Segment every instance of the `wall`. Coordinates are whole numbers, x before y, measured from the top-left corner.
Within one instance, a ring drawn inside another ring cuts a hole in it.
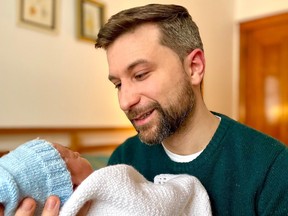
[[[0,48],[0,71],[1,75],[0,84],[0,96],[1,100],[0,113],[0,127],[46,127],[61,126],[65,127],[94,126],[115,126],[130,125],[118,107],[116,92],[112,85],[107,80],[107,67],[105,53],[100,50],[95,50],[93,44],[77,40],[76,36],[75,21],[76,14],[75,1],[62,0],[60,6],[60,29],[58,35],[52,35],[25,29],[17,26],[16,1],[0,1],[0,14],[6,18],[0,20],[1,33]],[[183,1],[156,1],[162,3],[176,3],[184,5],[188,8],[199,25],[203,37],[207,58],[207,70],[205,96],[207,103],[211,109],[220,111],[230,115],[232,94],[226,90],[231,88],[231,63],[230,59],[231,53],[232,34],[231,29],[233,15],[231,11],[233,5],[230,0],[214,1]],[[111,1],[101,1],[106,4],[106,18],[122,9],[153,2],[151,1],[139,1],[132,3],[128,1]]]
[[[0,113],[0,128],[27,127],[123,127],[131,126],[118,106],[116,90],[107,80],[107,73],[108,69],[104,50],[94,50],[95,45],[76,39],[76,1],[66,0],[60,1],[60,28],[58,34],[53,35],[22,28],[17,25],[17,6],[16,1],[0,1],[0,15],[6,19],[0,19],[1,36],[0,43],[0,96],[1,100]],[[207,65],[206,69],[204,97],[207,105],[211,110],[221,112],[233,117],[232,74],[233,12],[234,5],[232,0],[220,0],[216,1],[206,0],[166,0],[150,1],[146,0],[128,1],[102,0],[106,7],[106,18],[122,9],[150,3],[168,3],[180,4],[188,8],[194,20],[198,23],[204,44]],[[65,137],[58,138],[62,142]]]
[[[95,51],[93,44],[77,40],[76,35],[76,14],[75,1],[62,0],[60,6],[60,28],[59,33],[55,35],[47,34],[26,29],[17,26],[16,1],[0,1],[0,10],[1,16],[6,18],[0,20],[1,33],[0,48],[0,71],[1,75],[0,84],[0,96],[1,100],[0,113],[0,127],[52,127],[111,126],[128,125],[126,118],[118,108],[117,100],[114,88],[107,81],[107,70],[106,59],[104,53]]]
[[[286,0],[279,0],[275,1],[271,0],[236,0],[235,5],[235,20],[236,20],[240,22],[265,16],[274,15],[272,14],[286,12],[288,11],[288,1]]]

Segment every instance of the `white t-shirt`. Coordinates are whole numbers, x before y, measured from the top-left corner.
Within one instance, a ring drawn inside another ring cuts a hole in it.
[[[179,155],[174,153],[170,151],[162,144],[163,147],[166,153],[171,160],[177,162],[182,163],[189,162],[195,159],[201,154],[203,150],[200,151],[196,153],[188,155]]]

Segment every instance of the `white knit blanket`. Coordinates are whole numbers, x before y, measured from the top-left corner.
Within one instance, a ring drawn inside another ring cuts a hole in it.
[[[203,186],[198,179],[192,176],[183,174],[179,175],[166,175],[170,178],[164,183],[153,183],[148,181],[137,171],[133,167],[126,165],[116,165],[103,168],[93,172],[88,178],[84,180],[61,209],[60,216],[69,216],[76,215],[83,205],[89,200],[93,201],[90,209],[87,215],[114,216],[176,216],[194,215],[201,216],[212,215],[208,194]],[[162,175],[158,176],[163,180]]]

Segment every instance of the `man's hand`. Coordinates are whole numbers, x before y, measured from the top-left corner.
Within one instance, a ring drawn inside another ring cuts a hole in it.
[[[44,216],[55,216],[59,215],[60,207],[60,199],[56,196],[50,196],[47,200],[44,207],[43,211],[41,215]],[[16,212],[15,216],[33,216],[36,208],[36,202],[31,198],[25,198],[21,203],[18,208]],[[87,215],[89,209],[91,204],[91,202],[87,202],[81,209],[77,214],[77,216],[83,216]],[[0,216],[4,216],[4,210],[3,206],[0,205]]]
[[[0,202],[0,216],[4,216],[4,207]]]
[[[60,204],[60,200],[58,197],[54,196],[50,196],[47,200],[44,207],[42,214],[42,216],[57,216],[59,213]],[[16,212],[15,216],[33,216],[36,208],[36,202],[31,198],[25,198],[20,204]]]

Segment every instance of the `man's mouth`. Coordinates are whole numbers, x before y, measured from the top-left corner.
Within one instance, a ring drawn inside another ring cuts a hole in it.
[[[133,119],[134,120],[138,121],[136,120],[142,120],[146,118],[150,115],[152,115],[150,114],[154,111],[152,110],[139,116]]]
[[[132,121],[135,126],[142,126],[148,123],[151,119],[150,117],[151,117],[154,111],[154,109],[149,111],[136,116],[137,117],[132,118]]]

